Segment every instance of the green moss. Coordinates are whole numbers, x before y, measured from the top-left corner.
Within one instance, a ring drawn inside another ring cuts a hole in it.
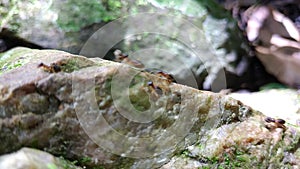
[[[112,81],[112,77],[108,77],[105,82],[104,87],[104,91],[107,95],[111,95],[111,91]]]
[[[203,150],[205,148],[203,144],[199,144],[199,142],[197,146],[200,150]]]
[[[212,157],[210,160],[212,164],[217,164],[219,160],[219,158],[217,157]]]
[[[83,157],[79,160],[80,161],[78,162],[83,164],[92,162],[92,158],[90,157]]]
[[[70,60],[70,61],[66,63],[66,65],[61,66],[62,70],[62,71],[67,72],[69,73],[80,69],[80,68],[76,60],[75,59],[73,60],[74,59]]]
[[[131,89],[130,92],[131,90],[129,97],[132,104],[135,108],[135,109],[139,111],[143,111],[148,110],[151,106],[149,99],[148,93],[147,93],[144,91],[140,91],[137,89]]]
[[[33,139],[31,142],[30,147],[34,148],[38,148],[39,146],[39,144],[38,139]]]
[[[177,13],[179,12],[186,15],[191,16],[196,16],[200,17],[206,14],[206,10],[196,1],[192,1],[178,0],[155,0],[153,1],[164,7],[176,10],[174,13],[177,12]]]
[[[218,156],[216,156],[209,158],[201,158],[203,159],[201,160],[206,162],[208,166],[206,167],[211,168],[219,168],[217,169],[226,168],[252,168],[253,164],[257,162],[257,160],[256,158],[249,155],[244,151],[238,149],[238,147],[234,147],[232,151],[230,152],[224,153]]]
[[[244,152],[236,150],[235,150],[232,155],[225,154],[224,156],[225,156],[224,160],[221,166],[232,168],[241,167],[246,167],[246,168],[251,166],[251,164],[250,163],[255,161],[257,160],[250,160],[251,157]]]
[[[11,50],[10,50],[1,55],[0,60],[0,74],[1,74],[8,71],[15,69],[22,66],[30,61],[30,57],[28,57],[28,50],[30,49],[22,48],[16,48]]]
[[[187,150],[183,150],[180,155],[185,158],[188,158],[190,154],[191,153]]]
[[[212,105],[213,98],[211,97],[213,96],[208,96],[206,100],[203,101],[202,99],[197,101],[201,102],[205,102],[206,103],[202,104],[206,106],[202,106],[200,107],[198,112],[199,122],[204,123],[205,123],[207,118],[207,114],[209,113],[211,108],[210,105]]]
[[[58,169],[58,168],[55,164],[51,163],[52,164],[47,164],[47,169]]]
[[[131,158],[123,158],[119,159],[119,164],[116,166],[110,168],[116,168],[125,169],[134,168],[131,166],[133,166],[136,160],[137,159]]]
[[[16,0],[8,0],[10,1],[5,1],[5,3],[1,3],[0,8],[0,17],[1,15],[0,24],[0,29],[4,27],[8,28],[13,31],[17,31],[20,27],[20,23],[19,22],[20,20],[18,16],[19,16],[18,14],[20,10],[20,1]]]
[[[271,83],[264,85],[259,88],[260,91],[264,90],[277,89],[285,89],[289,88],[285,85],[277,83]]]
[[[102,166],[98,166],[96,167],[92,167],[92,169],[104,169],[106,168]]]
[[[132,104],[135,108],[135,109],[139,111],[143,111],[147,110],[151,107],[150,98],[148,94],[145,90],[140,90],[143,88],[147,85],[146,82],[147,80],[143,77],[139,75],[138,75],[134,77],[130,84],[129,89],[129,97]]]
[[[74,165],[77,164],[77,160],[73,161],[72,162],[62,157],[60,157],[59,160],[60,167],[59,165],[60,169],[62,167],[64,169],[76,169],[78,168]]]
[[[20,67],[24,64],[25,64],[25,63],[22,58],[19,59],[11,63],[7,63],[3,65],[2,69],[4,72],[7,71]]]
[[[100,1],[96,0],[83,1],[81,0],[68,0],[64,1],[59,1],[55,3],[54,9],[59,10],[59,14],[57,22],[61,29],[65,31],[79,31],[80,29],[93,23],[98,23],[102,21],[106,22],[115,19],[119,17],[121,13],[120,9],[122,5],[121,1],[107,0]]]
[[[65,61],[61,61],[61,63],[64,63],[61,66],[62,71],[65,72],[70,73],[72,72],[83,68],[92,66],[96,65],[95,63],[89,60],[88,60],[85,58],[77,57],[75,57]]]
[[[204,166],[200,168],[197,169],[208,169],[212,168],[208,166]]]

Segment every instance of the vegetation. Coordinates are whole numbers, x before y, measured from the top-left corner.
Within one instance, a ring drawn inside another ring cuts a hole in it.
[[[5,72],[19,67],[29,62],[29,59],[24,55],[22,54],[26,53],[27,50],[20,49],[16,49],[5,53],[0,56],[0,74],[4,73]]]
[[[18,19],[17,15],[20,9],[20,4],[18,0],[10,0],[5,2],[1,1],[0,4],[0,17],[1,15],[0,24],[0,32],[3,27],[9,27],[11,31],[16,31],[19,29],[20,25],[19,19]]]
[[[115,19],[120,16],[121,10],[120,11],[121,5],[121,1],[106,0],[101,2],[102,1],[94,0],[87,1],[75,0],[67,0],[69,1],[65,1],[54,3],[55,9],[59,10],[60,16],[59,14],[57,22],[61,29],[65,30],[66,31],[78,31],[82,28],[93,23],[101,22],[102,21],[106,22]]]

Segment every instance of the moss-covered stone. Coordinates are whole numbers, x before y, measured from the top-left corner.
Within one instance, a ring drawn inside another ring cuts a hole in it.
[[[1,74],[10,70],[20,67],[25,64],[29,62],[30,61],[30,57],[27,55],[30,50],[25,48],[18,48],[14,49],[5,53],[2,53],[0,57],[0,74]]]
[[[48,153],[38,150],[30,148],[23,148],[18,151],[17,152],[6,155],[0,157],[0,167],[3,168],[32,168],[63,169],[81,169],[81,167],[76,166],[74,163],[62,158],[58,158]]]
[[[30,61],[17,68],[2,73],[0,77],[0,139],[5,141],[0,146],[0,153],[8,153],[27,146],[45,150],[57,156],[62,156],[71,161],[77,161],[78,165],[93,168],[163,168],[174,165],[178,168],[188,167],[193,168],[212,168],[216,167],[225,168],[240,168],[254,166],[280,168],[285,165],[293,167],[300,161],[299,150],[300,131],[298,126],[287,122],[284,127],[273,124],[273,128],[266,127],[265,116],[236,100],[226,96],[198,90],[171,82],[159,76],[118,63],[111,62],[100,59],[91,59],[54,50],[30,50],[18,47],[17,54],[22,49],[22,55],[26,55]],[[41,62],[49,66],[54,63],[61,66],[61,71],[55,72],[49,72],[38,66]],[[48,167],[56,167],[52,165]]]

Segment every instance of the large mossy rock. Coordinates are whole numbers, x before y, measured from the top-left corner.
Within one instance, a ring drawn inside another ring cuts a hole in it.
[[[137,1],[105,0],[100,1],[96,0],[84,1],[80,0],[46,1],[30,0],[32,1],[4,1],[0,13],[3,18],[0,22],[0,38],[10,42],[17,43],[10,38],[20,37],[39,46],[21,45],[31,48],[41,48],[61,50],[90,57],[97,57],[113,59],[112,49],[118,48],[136,59],[141,60],[147,68],[162,69],[171,73],[177,78],[179,83],[200,89],[209,89],[213,87],[212,91],[218,91],[226,86],[220,83],[214,87],[210,86],[216,78],[223,78],[217,73],[221,71],[224,75],[223,67],[230,71],[235,72],[235,68],[241,60],[246,63],[246,59],[248,47],[234,21],[226,10],[213,1],[181,0],[141,0]],[[85,50],[86,45],[95,39],[95,47]],[[246,70],[247,66],[240,66],[236,73],[241,74]],[[6,44],[4,48],[10,48],[21,44]],[[15,31],[15,35],[8,31],[1,31],[4,28]],[[223,16],[213,16],[216,11]],[[133,22],[127,21],[131,17],[135,18]],[[167,63],[173,61],[172,65]],[[231,87],[233,85],[226,83]]]
[[[286,129],[276,127],[267,129],[264,115],[227,96],[198,90],[171,82],[166,78],[121,64],[96,58],[91,59],[55,50],[32,50],[24,48],[16,48],[0,56],[1,73],[0,78],[0,154],[10,153],[24,147],[30,147],[40,149],[73,161],[77,160],[81,166],[104,168],[188,168],[239,167],[244,168],[256,166],[267,168],[296,167],[300,160],[299,140],[300,136],[299,127],[286,123]]]
[[[67,161],[62,158],[58,158],[48,153],[39,150],[28,148],[22,148],[22,149],[14,153],[9,154],[1,156],[0,159],[0,168],[11,169],[80,169],[82,168],[76,166],[70,162]]]

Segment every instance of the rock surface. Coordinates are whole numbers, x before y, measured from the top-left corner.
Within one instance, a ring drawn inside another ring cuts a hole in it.
[[[80,167],[78,167],[60,158],[57,158],[50,154],[39,150],[28,148],[22,148],[22,149],[14,153],[6,155],[1,156],[0,159],[0,168],[3,169],[55,169],[67,169],[65,168],[72,169],[80,169]]]
[[[258,92],[248,93],[233,93],[229,94],[229,96],[235,99],[239,100],[245,104],[250,106],[254,109],[259,111],[268,116],[284,119],[289,123],[291,124],[300,126],[300,94],[296,90],[288,89],[266,89]]]
[[[238,101],[226,96],[198,90],[171,82],[164,77],[153,74],[121,64],[94,58],[90,59],[60,51],[50,50],[32,50],[24,48],[17,48],[0,56],[1,73],[0,80],[0,154],[10,153],[24,147],[36,148],[70,160],[77,160],[80,166],[112,168],[190,168],[237,167],[244,168],[256,166],[266,168],[296,167],[300,162],[300,153],[299,144],[300,132],[299,127],[287,123],[285,128],[264,121],[265,116]],[[267,128],[266,125],[274,125]]]
[[[225,83],[216,83],[219,85],[212,85],[213,81],[218,77],[217,73],[221,70],[223,78],[223,67],[230,71],[234,71],[236,64],[240,62],[241,58],[246,59],[247,44],[244,40],[242,34],[237,28],[233,20],[229,16],[220,18],[216,18],[205,8],[205,2],[186,0],[183,2],[180,0],[164,1],[158,0],[124,1],[120,0],[110,1],[103,0],[103,1],[94,0],[86,1],[79,0],[51,1],[46,1],[32,0],[31,2],[23,1],[6,1],[2,3],[4,7],[0,12],[4,17],[3,22],[0,21],[0,40],[3,28],[15,31],[17,36],[39,45],[42,48],[61,50],[90,57],[110,58],[112,53],[110,49],[117,48],[121,49],[132,57],[141,61],[145,64],[147,68],[155,68],[164,70],[175,75],[178,83],[201,89],[211,89],[217,92],[221,89],[226,87]],[[226,10],[217,7],[217,5],[210,1],[211,5],[226,15]],[[244,72],[248,68],[245,66],[240,66],[238,75]],[[86,45],[91,41],[96,41],[94,45]],[[5,44],[3,48],[10,48],[10,44]],[[134,17],[134,21],[128,21],[130,17]],[[7,35],[3,30],[2,34]],[[90,46],[87,50],[85,46]],[[171,60],[173,64],[168,64]],[[7,43],[5,39],[3,43]]]

